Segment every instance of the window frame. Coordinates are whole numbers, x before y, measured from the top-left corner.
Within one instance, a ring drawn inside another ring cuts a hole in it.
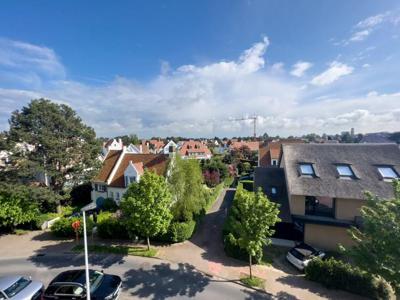
[[[299,172],[301,176],[310,177],[316,177],[316,173],[315,171],[314,164],[312,163],[302,162],[298,164],[298,166]],[[310,167],[312,172],[310,173],[304,173],[302,167],[303,166],[308,166]]]
[[[397,172],[394,168],[393,166],[384,165],[380,165],[376,167],[379,174],[383,180],[393,180],[398,179],[400,178],[398,173]],[[381,171],[381,169],[387,169],[391,171],[395,176],[396,177],[388,177],[384,175]]]
[[[340,163],[336,164],[336,166],[335,164],[337,173],[340,178],[352,178],[354,179],[356,177],[353,169],[350,164]],[[351,174],[341,174],[341,172],[339,170],[340,167],[344,168],[348,168]]]

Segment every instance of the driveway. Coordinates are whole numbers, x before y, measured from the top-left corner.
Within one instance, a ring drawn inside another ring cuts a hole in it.
[[[210,210],[206,215],[191,240],[168,246],[161,247],[158,256],[163,259],[177,263],[182,263],[189,262],[199,270],[207,274],[230,280],[237,280],[244,275],[249,273],[248,266],[246,263],[226,256],[224,252],[222,238],[222,229],[228,210],[231,205],[236,190],[230,188],[224,190],[220,195]],[[341,291],[333,290],[329,290],[318,284],[307,280],[301,275],[283,261],[272,264],[280,269],[271,266],[255,265],[253,268],[253,274],[266,280],[265,290],[280,299],[361,299],[363,298]]]

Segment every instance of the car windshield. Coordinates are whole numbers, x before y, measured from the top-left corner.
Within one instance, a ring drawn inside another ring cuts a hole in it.
[[[297,247],[296,248],[292,248],[290,251],[290,253],[298,259],[303,261],[312,256],[316,253],[316,251],[309,248]]]
[[[4,290],[4,292],[8,298],[14,297],[17,294],[27,286],[31,283],[31,280],[22,277],[19,279],[13,284],[11,286]]]
[[[93,271],[95,272],[91,272],[90,277],[90,288],[91,292],[95,291],[99,286],[100,285],[104,275],[103,273],[98,271]]]

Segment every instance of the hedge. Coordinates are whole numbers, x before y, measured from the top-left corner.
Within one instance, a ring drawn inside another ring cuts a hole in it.
[[[110,213],[104,213],[104,212],[98,215],[97,230],[98,236],[105,239],[129,239],[129,235],[126,229],[126,228],[120,218],[114,216]]]
[[[74,229],[72,227],[72,223],[78,220],[82,223],[78,231],[79,236],[83,236],[83,222],[82,218],[68,218],[62,217],[53,224],[51,228],[51,232],[56,236],[59,237],[68,238],[72,238],[76,237]],[[94,224],[91,218],[87,217],[86,219],[87,231],[88,234],[91,234]]]
[[[173,243],[182,242],[191,238],[196,227],[196,221],[192,220],[191,221],[183,222],[171,222],[166,233],[155,237],[154,240],[165,242]]]
[[[329,288],[340,289],[373,299],[394,299],[394,292],[389,283],[380,277],[372,275],[356,267],[354,267],[347,263],[330,258],[331,259],[324,260],[318,259],[311,261],[305,269],[305,274],[307,279],[318,282]]]

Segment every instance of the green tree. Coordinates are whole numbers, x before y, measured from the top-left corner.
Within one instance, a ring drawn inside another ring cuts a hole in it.
[[[121,203],[121,207],[125,220],[125,225],[131,237],[137,233],[138,233],[147,239],[147,246],[150,250],[150,238],[166,232],[172,218],[170,210],[172,199],[167,183],[163,177],[149,171],[145,171],[144,175],[140,177],[140,182],[131,184],[125,194]]]
[[[354,247],[345,249],[341,247],[345,252],[351,256],[355,264],[362,269],[367,271],[372,274],[376,274],[381,276],[393,285],[392,286],[400,293],[400,210],[400,181],[393,181],[395,198],[391,200],[383,200],[367,192],[367,200],[366,205],[361,208],[362,226],[360,229],[354,227],[349,230],[352,238],[356,243]]]
[[[190,159],[185,160],[176,155],[175,163],[168,181],[171,192],[173,196],[174,203],[172,207],[172,211],[175,221],[187,221],[192,220],[194,215],[199,213],[205,205],[205,199],[202,172],[198,161]]]
[[[14,168],[17,172],[17,177],[22,178],[35,178],[39,171],[50,177],[50,187],[55,191],[59,193],[63,188],[65,183],[68,181],[73,184],[79,183],[92,177],[97,171],[99,164],[97,157],[100,151],[100,145],[92,128],[85,125],[75,111],[68,106],[63,104],[57,104],[49,100],[41,99],[33,100],[25,107],[12,113],[10,121],[9,142],[18,150],[17,143],[26,143],[33,146],[33,151],[16,151],[13,158]]]
[[[250,278],[252,278],[252,256],[258,256],[262,258],[263,247],[271,243],[270,237],[274,234],[274,230],[271,228],[280,220],[278,216],[279,212],[279,205],[269,200],[260,189],[255,193],[246,191],[241,187],[237,189],[232,209],[232,221],[231,225],[235,236],[237,245],[248,253],[249,259]]]
[[[38,203],[33,201],[29,192],[29,188],[21,188],[10,185],[5,184],[1,184],[0,189],[0,227],[7,229],[13,229],[17,226],[21,224],[25,224],[35,220],[39,213]]]

